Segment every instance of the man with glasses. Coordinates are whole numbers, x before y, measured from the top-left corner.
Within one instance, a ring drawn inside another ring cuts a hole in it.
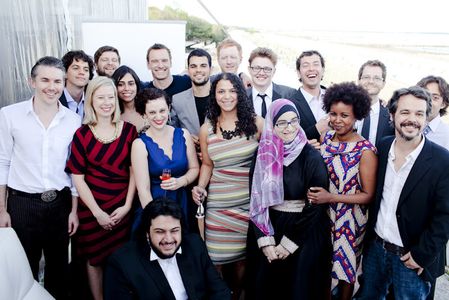
[[[248,69],[253,83],[252,87],[247,90],[248,96],[253,103],[256,114],[264,118],[265,117],[269,107],[273,101],[283,98],[291,100],[295,103],[294,96],[296,90],[289,87],[273,83],[272,80],[276,70],[277,56],[271,49],[259,47],[252,51],[249,58],[249,65]]]
[[[383,106],[379,96],[380,91],[384,88],[386,76],[386,66],[378,60],[369,60],[360,67],[358,75],[358,84],[367,91],[371,99],[371,108],[370,115],[363,120],[357,121],[356,125],[358,133],[377,146],[379,142],[383,137],[394,134],[394,130],[390,123],[389,113],[387,108]]]

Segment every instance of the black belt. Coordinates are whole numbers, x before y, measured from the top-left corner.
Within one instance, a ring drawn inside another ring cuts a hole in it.
[[[401,256],[405,255],[406,253],[406,252],[405,248],[386,241],[380,237],[376,234],[375,237],[375,241],[381,245],[385,250],[396,255]]]
[[[28,193],[10,188],[9,187],[9,192],[11,195],[15,195],[32,199],[39,199],[43,201],[44,202],[52,202],[62,196],[66,193],[70,193],[70,188],[68,187],[64,187],[63,189],[59,191],[55,189],[53,190],[49,190],[42,193]]]

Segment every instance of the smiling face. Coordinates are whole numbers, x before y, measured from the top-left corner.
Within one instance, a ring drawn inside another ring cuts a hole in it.
[[[218,58],[218,62],[223,73],[224,72],[237,74],[242,58],[242,56],[236,46],[230,46],[221,49]]]
[[[189,77],[190,77],[193,84],[197,86],[201,86],[206,84],[209,80],[210,73],[211,69],[208,63],[208,61],[207,57],[203,56],[199,57],[200,56],[192,56],[189,61],[188,70]]]
[[[150,127],[152,127],[156,129],[160,129],[166,126],[168,120],[169,112],[169,108],[166,101],[164,97],[163,97],[147,101],[146,106],[145,114],[144,118],[146,118],[149,122]]]
[[[118,97],[122,100],[126,102],[130,102],[133,101],[136,96],[137,90],[137,85],[134,78],[133,77],[130,73],[128,73],[120,79],[117,86]]]
[[[120,65],[119,58],[116,52],[111,51],[107,51],[102,53],[98,60],[97,65],[97,74],[101,76],[104,76],[111,77],[114,72],[119,66]]]
[[[274,125],[274,131],[277,136],[282,139],[283,143],[288,143],[292,142],[297,135],[299,130],[299,120],[298,116],[295,112],[289,111],[281,115],[278,119]]]
[[[171,61],[169,53],[166,49],[154,49],[149,52],[148,59],[147,68],[152,72],[153,79],[158,80],[164,80],[171,76],[170,70],[171,66]]]
[[[151,246],[153,250],[157,253],[160,258],[169,258],[174,256],[178,250],[181,244],[182,239],[181,232],[181,225],[180,220],[170,216],[161,215],[151,220],[151,225],[148,234],[150,241]]]
[[[371,97],[378,97],[380,91],[384,88],[385,84],[382,73],[382,69],[378,66],[374,66],[366,65],[363,69],[362,75],[359,80],[359,85],[366,90]]]
[[[88,84],[89,80],[89,66],[88,62],[82,60],[78,60],[74,59],[72,63],[69,67],[66,74],[67,82],[67,84],[71,84],[79,88],[83,88],[84,87]]]
[[[35,91],[34,97],[35,101],[39,101],[44,103],[50,105],[54,104],[58,102],[64,88],[64,72],[60,69],[55,67],[49,66],[41,65],[36,68],[36,76],[31,79],[31,84]]]
[[[221,109],[223,111],[229,112],[237,109],[238,96],[236,90],[231,82],[232,81],[222,79],[217,83],[215,96],[218,105]]]
[[[354,126],[356,120],[353,109],[353,105],[348,105],[340,101],[335,103],[330,106],[329,117],[330,125],[335,131],[337,135],[341,137],[349,134],[353,132]]]
[[[446,104],[444,103],[443,98],[440,91],[439,86],[436,82],[431,82],[424,87],[431,93],[432,97],[432,107],[431,112],[429,117],[429,121],[433,120],[434,118],[440,114],[440,110],[445,108]]]
[[[104,85],[96,89],[92,96],[92,106],[95,113],[97,119],[106,118],[112,118],[116,108],[116,102],[117,100],[114,91],[114,87],[111,85]]]
[[[265,91],[272,82],[273,77],[275,72],[275,67],[273,63],[269,58],[265,57],[255,57],[252,61],[250,66],[248,68],[249,73],[251,76],[252,81],[255,88],[260,91]]]
[[[416,97],[410,94],[399,97],[397,109],[394,115],[391,116],[393,120],[397,138],[401,138],[407,141],[416,141],[420,140],[421,134],[425,127],[427,123],[426,118],[426,111],[427,105],[425,100]]]
[[[301,58],[299,70],[297,70],[298,75],[304,87],[311,89],[315,89],[319,86],[324,74],[324,69],[322,65],[320,57],[316,54],[309,56],[305,56]]]

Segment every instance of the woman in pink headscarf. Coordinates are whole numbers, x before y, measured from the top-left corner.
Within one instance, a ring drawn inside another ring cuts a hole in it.
[[[259,146],[254,170],[251,193],[250,212],[251,221],[248,242],[249,284],[248,299],[323,299],[330,286],[330,241],[329,224],[325,205],[312,205],[306,198],[307,190],[311,187],[328,187],[327,169],[318,151],[308,144],[305,134],[299,123],[299,114],[293,103],[285,99],[280,99],[273,102],[268,113]]]

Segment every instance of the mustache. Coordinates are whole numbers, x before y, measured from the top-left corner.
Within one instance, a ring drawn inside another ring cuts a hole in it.
[[[408,121],[400,123],[400,126],[403,127],[408,126],[412,126],[418,129],[421,128],[420,124],[417,122]]]

